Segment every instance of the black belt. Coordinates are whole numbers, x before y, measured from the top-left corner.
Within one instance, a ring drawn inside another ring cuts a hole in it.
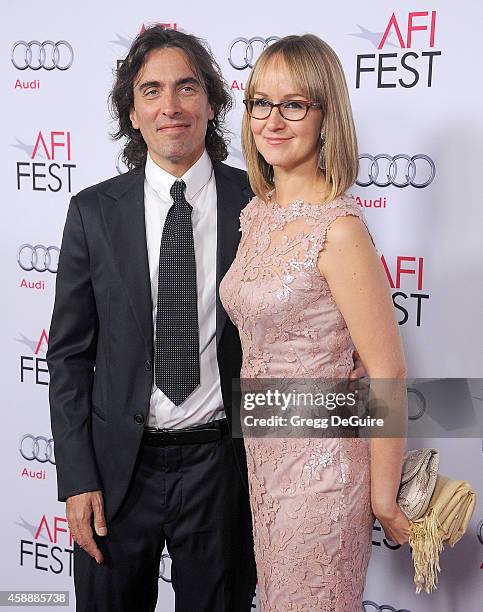
[[[229,432],[228,420],[224,418],[201,425],[183,429],[167,429],[145,428],[143,436],[143,443],[150,446],[163,446],[174,445],[197,444],[205,443],[215,441],[220,439]]]

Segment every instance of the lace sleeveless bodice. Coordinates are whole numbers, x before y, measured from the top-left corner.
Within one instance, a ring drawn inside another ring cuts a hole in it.
[[[255,196],[242,212],[240,218],[242,236],[235,260],[220,285],[220,296],[225,309],[239,330],[243,352],[242,378],[325,377],[344,378],[351,371],[353,345],[344,320],[333,298],[326,280],[317,269],[318,255],[324,247],[328,228],[338,216],[353,215],[365,220],[353,198],[344,196],[325,204],[313,204],[297,201],[286,207],[281,207],[269,200],[265,202]]]

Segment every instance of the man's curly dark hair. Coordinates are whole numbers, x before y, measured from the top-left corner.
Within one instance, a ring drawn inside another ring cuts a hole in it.
[[[205,147],[212,160],[225,160],[228,155],[224,124],[226,113],[232,108],[232,99],[226,82],[216,61],[205,43],[195,36],[171,29],[165,29],[161,26],[156,25],[146,29],[137,36],[132,45],[127,56],[117,69],[115,82],[110,95],[110,103],[112,115],[118,122],[118,129],[111,135],[115,139],[127,138],[122,155],[123,162],[131,169],[144,166],[147,155],[147,146],[140,131],[133,128],[129,115],[134,103],[133,85],[138,74],[144,65],[148,55],[152,50],[164,48],[178,48],[184,52],[190,66],[199,79],[207,94],[208,100],[214,111],[214,119],[208,122],[205,140]]]

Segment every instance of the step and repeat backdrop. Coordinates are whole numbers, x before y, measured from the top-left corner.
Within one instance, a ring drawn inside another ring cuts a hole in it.
[[[28,0],[5,8],[1,25],[2,145],[2,234],[1,249],[4,323],[1,327],[2,416],[0,455],[2,475],[0,590],[69,591],[69,609],[74,610],[72,539],[68,530],[64,504],[56,501],[55,453],[50,429],[46,356],[61,235],[70,197],[84,187],[126,171],[119,157],[121,146],[109,138],[114,126],[106,105],[115,69],[140,29],[154,23],[196,34],[209,43],[233,94],[234,107],[228,119],[231,138],[229,164],[244,168],[239,137],[245,84],[253,64],[264,47],[286,34],[313,32],[331,44],[341,58],[349,87],[359,138],[360,173],[352,191],[368,220],[388,277],[411,377],[479,377],[482,373],[481,319],[483,303],[481,263],[483,132],[480,36],[483,20],[483,5],[479,0],[411,2],[303,2],[241,3],[218,0],[202,3],[187,0],[169,4],[147,0],[139,5],[117,0],[72,2]],[[438,438],[409,441],[409,446],[433,446],[441,450],[441,472],[473,482],[480,498],[467,533],[454,549],[446,548],[442,554],[440,586],[432,595],[414,593],[410,548],[388,543],[378,522],[374,523],[372,556],[364,596],[365,611],[435,612],[480,611],[483,599],[483,462],[481,437],[460,439],[443,430]],[[174,611],[168,551],[160,562],[158,610]]]

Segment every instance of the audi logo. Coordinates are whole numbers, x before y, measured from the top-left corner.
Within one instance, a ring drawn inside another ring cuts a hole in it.
[[[478,525],[477,530],[477,537],[481,545],[483,545],[483,520],[481,520]]]
[[[423,394],[419,390],[415,388],[407,387],[408,413],[408,420],[419,420],[425,414],[426,410],[426,406],[427,402]]]
[[[42,68],[49,71],[56,69],[63,71],[69,69],[72,65],[74,57],[73,47],[67,41],[61,40],[56,42],[49,40],[41,42],[36,40],[32,40],[28,42],[22,40],[14,42],[11,52],[11,60],[13,65],[19,70],[25,70],[29,68],[36,71]]]
[[[34,245],[28,244],[24,244],[18,249],[17,261],[20,267],[25,271],[30,271],[34,270],[38,272],[43,272],[47,271],[53,273],[57,273],[58,263],[58,257],[60,253],[60,249],[55,246],[50,246],[46,247],[40,244]]]
[[[411,612],[406,609],[398,609],[391,605],[387,604],[380,605],[372,601],[367,600],[363,601],[362,608],[362,612]]]
[[[172,582],[171,577],[171,573],[170,568],[168,569],[167,564],[165,560],[171,561],[170,555],[167,553],[163,553],[161,556],[159,574],[159,578],[165,582],[170,583]],[[171,563],[168,564],[171,566]]]
[[[367,160],[369,162],[360,164],[360,169],[358,179],[355,183],[361,187],[366,187],[372,185],[379,187],[386,187],[390,185],[400,188],[406,187],[410,185],[416,188],[424,188],[431,184],[435,177],[436,171],[435,165],[433,161],[429,156],[422,154],[418,154],[411,157],[405,154],[399,154],[392,156],[383,153],[374,156],[364,153],[359,156],[359,161]]]
[[[121,151],[118,156],[116,162],[116,168],[118,172],[119,175],[123,174],[129,171],[129,169],[124,162],[122,158],[123,152]]]
[[[31,434],[25,434],[21,439],[19,449],[21,456],[25,459],[29,461],[37,460],[38,462],[43,463],[48,462],[55,466],[54,450],[54,442],[52,438],[47,438],[43,436],[34,436]]]
[[[231,66],[237,70],[243,70],[247,68],[253,68],[253,66],[260,53],[272,43],[280,39],[278,36],[271,36],[265,39],[261,37],[256,36],[249,39],[243,37],[239,37],[233,40],[230,45],[228,51],[228,60]]]

